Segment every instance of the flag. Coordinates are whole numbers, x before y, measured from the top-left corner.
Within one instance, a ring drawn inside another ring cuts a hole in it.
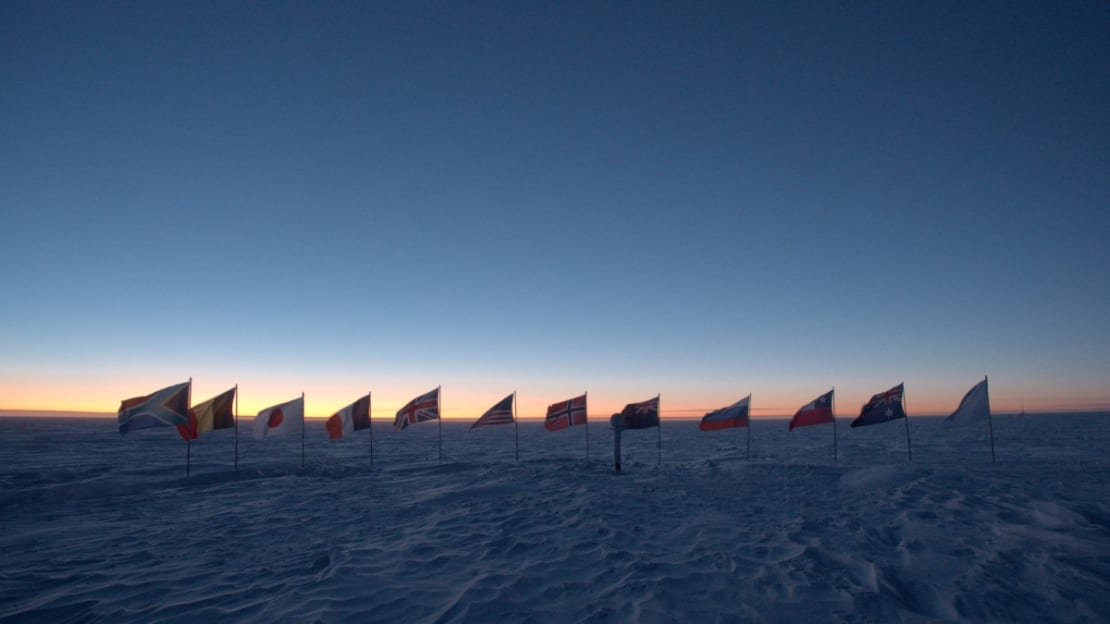
[[[616,429],[642,429],[660,426],[659,409],[659,398],[656,397],[647,401],[627,404],[619,414],[614,414],[611,418],[611,422]]]
[[[118,411],[117,420],[119,432],[125,434],[131,431],[154,427],[164,426],[185,425],[188,421],[189,406],[188,406],[191,381],[164,388],[148,395],[123,400]]]
[[[751,394],[749,396],[727,407],[710,412],[704,415],[698,428],[702,431],[712,431],[726,428],[743,427],[749,427],[749,411]]]
[[[188,425],[178,425],[177,430],[184,440],[197,439],[200,434],[217,429],[235,428],[234,403],[236,388],[233,388],[189,409],[189,420]]]
[[[987,380],[985,379],[969,389],[956,410],[944,420],[946,425],[953,425],[964,424],[989,419],[990,411]]]
[[[483,426],[492,425],[510,424],[514,422],[513,405],[515,393],[509,395],[486,411],[482,416],[470,426],[470,430]]]
[[[410,425],[440,418],[439,393],[439,387],[412,400],[396,413],[394,428],[400,431]]]
[[[370,396],[368,395],[357,400],[329,417],[325,424],[330,440],[341,439],[345,434],[350,434],[355,431],[370,428]]]
[[[302,431],[304,420],[304,400],[303,395],[296,399],[264,409],[255,417],[253,425],[254,439],[263,439],[269,437],[283,435],[293,432]]]
[[[834,417],[832,409],[832,403],[834,391],[830,391],[820,396],[813,401],[799,409],[794,416],[789,424],[788,430],[791,431],[798,427],[822,424],[834,422]]]
[[[853,428],[884,423],[893,420],[906,417],[902,403],[904,388],[904,384],[900,384],[885,392],[873,395],[869,402],[863,405],[859,416],[849,425]]]
[[[544,426],[548,431],[557,431],[568,427],[587,424],[587,411],[586,394],[581,396],[549,405],[546,414]]]

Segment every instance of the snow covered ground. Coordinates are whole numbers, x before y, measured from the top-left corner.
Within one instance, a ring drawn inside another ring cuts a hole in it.
[[[521,423],[521,463],[514,462],[512,426],[466,432],[467,422],[443,424],[443,463],[438,465],[435,422],[395,433],[387,422],[375,421],[374,469],[370,469],[368,432],[328,443],[321,421],[308,424],[307,467],[300,469],[300,439],[239,440],[240,469],[232,470],[232,431],[211,432],[192,445],[192,478],[184,477],[185,444],[168,428],[119,436],[111,419],[0,418],[0,621],[211,622],[231,621],[532,622],[884,622],[969,621],[1108,622],[1110,614],[1110,414],[995,417],[998,464],[991,466],[985,427],[945,429],[939,419],[911,418],[913,462],[907,462],[902,422],[851,430],[840,420],[839,463],[833,462],[830,426],[787,431],[785,419],[754,422],[751,459],[745,459],[745,430],[700,433],[695,421],[663,421],[663,463],[657,467],[656,430],[626,432],[623,475],[612,474],[612,432],[598,421],[591,428],[589,465],[581,429],[547,433],[538,422]]]

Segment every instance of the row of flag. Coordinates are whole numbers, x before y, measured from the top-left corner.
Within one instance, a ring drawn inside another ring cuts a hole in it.
[[[237,396],[237,386],[190,408],[191,380],[161,389],[151,394],[123,400],[117,415],[120,434],[151,427],[176,426],[183,439],[191,440],[208,431],[236,427],[234,406]],[[304,395],[298,398],[263,409],[253,419],[254,438],[260,439],[304,430]],[[859,416],[851,422],[851,427],[874,425],[905,418],[903,383],[877,394],[862,406]],[[325,424],[330,439],[336,439],[370,427],[370,395],[367,394],[330,416]],[[398,431],[418,423],[440,419],[440,387],[412,399],[395,414],[394,426]],[[544,423],[546,430],[553,431],[587,424],[587,395],[583,395],[548,405]],[[641,429],[660,426],[659,396],[649,400],[630,404],[610,419],[616,429]],[[733,404],[705,414],[698,425],[700,430],[707,431],[750,426],[750,395]],[[986,378],[967,393],[956,410],[948,418],[948,422],[964,422],[991,418]],[[835,423],[833,408],[834,390],[830,390],[799,409],[789,423],[789,430],[805,426]],[[493,425],[516,424],[514,392],[491,407],[472,424],[470,429]]]

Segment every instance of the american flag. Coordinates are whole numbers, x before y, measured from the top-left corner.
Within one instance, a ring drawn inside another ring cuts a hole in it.
[[[409,425],[440,418],[439,394],[440,388],[437,388],[412,400],[397,412],[394,423],[395,430],[403,430]]]
[[[572,426],[587,424],[586,394],[550,405],[547,410],[545,421],[545,428],[550,431],[557,431]]]
[[[488,410],[476,421],[471,425],[470,430],[483,426],[492,425],[511,424],[514,422],[513,407],[513,401],[515,393],[509,395]]]

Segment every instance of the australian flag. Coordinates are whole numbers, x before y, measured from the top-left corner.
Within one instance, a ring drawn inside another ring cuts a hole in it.
[[[611,418],[611,423],[615,429],[640,429],[660,426],[659,411],[659,397],[646,401],[627,404],[619,414],[614,414]]]
[[[862,406],[860,414],[851,424],[851,428],[879,424],[906,417],[902,403],[904,388],[904,384],[900,384],[885,392],[874,395],[869,402]]]

